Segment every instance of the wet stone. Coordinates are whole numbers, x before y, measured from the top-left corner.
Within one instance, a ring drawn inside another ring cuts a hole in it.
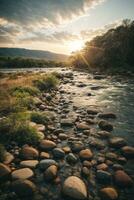
[[[67,162],[71,164],[75,164],[76,163],[78,159],[77,158],[73,153],[69,153],[66,157]]]
[[[11,169],[9,167],[2,163],[0,163],[0,182],[2,182],[6,180],[8,180],[9,176],[10,178]]]
[[[34,183],[28,180],[15,180],[17,181],[13,181],[12,184],[12,191],[14,191],[18,196],[23,197],[28,197],[33,196],[36,190],[36,187]]]
[[[107,119],[111,118],[112,119],[116,119],[116,115],[113,113],[99,113],[98,116],[100,118]]]
[[[40,158],[43,159],[49,159],[50,158],[50,154],[46,152],[41,152],[40,154]]]
[[[39,164],[40,169],[44,170],[51,166],[52,165],[58,166],[58,164],[55,160],[49,159],[43,159],[45,160],[41,160]]]
[[[83,160],[91,160],[91,159],[93,156],[93,154],[91,150],[89,149],[83,149],[85,150],[81,150],[79,154],[80,158]]]
[[[98,124],[100,129],[103,130],[111,132],[113,129],[113,125],[110,123],[104,120],[101,120]]]
[[[115,182],[118,186],[123,187],[128,187],[132,186],[133,182],[133,181],[129,175],[122,170],[119,170],[115,172],[114,177]]]
[[[112,177],[110,173],[102,170],[97,170],[96,175],[97,180],[101,183],[107,184],[111,183]]]
[[[82,200],[87,198],[87,191],[85,183],[79,178],[75,176],[71,176],[69,177],[64,181],[63,188],[63,194],[68,197],[79,200]]]
[[[97,170],[102,170],[106,171],[108,169],[108,165],[107,165],[104,163],[97,165]]]
[[[102,200],[114,200],[118,199],[118,194],[116,190],[117,189],[115,189],[111,187],[107,187],[100,190],[100,195]]]
[[[44,179],[48,181],[50,181],[56,178],[57,174],[57,172],[58,170],[56,165],[50,165],[52,166],[48,167],[44,173]]]
[[[87,123],[83,122],[81,123],[77,123],[76,126],[78,130],[89,130],[90,128],[90,127]]]
[[[24,159],[28,159],[26,160],[38,158],[39,154],[39,153],[35,148],[27,146],[26,147],[24,146],[20,152],[20,156]]]
[[[37,164],[38,166],[39,161],[37,160],[25,160],[27,161],[22,161],[20,162],[20,166],[23,167],[36,168]]]
[[[126,145],[126,142],[123,138],[119,137],[114,137],[109,140],[109,145],[114,148],[120,148]]]
[[[50,140],[42,140],[40,143],[40,148],[44,150],[51,150],[56,147],[56,143]]]
[[[54,148],[53,151],[52,151],[55,158],[60,158],[58,159],[64,158],[65,154],[65,153],[62,149],[58,148]]]
[[[12,179],[26,179],[31,178],[34,174],[32,170],[28,168],[22,168],[24,169],[19,169],[12,172],[11,177],[12,175]]]
[[[126,158],[134,158],[134,147],[129,146],[125,146],[121,149],[123,154]]]

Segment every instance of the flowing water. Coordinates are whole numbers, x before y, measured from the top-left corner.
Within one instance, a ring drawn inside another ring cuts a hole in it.
[[[83,117],[85,112],[89,108],[94,108],[102,112],[111,112],[117,115],[117,119],[110,121],[114,126],[114,130],[111,135],[119,136],[126,139],[128,145],[134,145],[134,122],[133,124],[134,116],[134,78],[126,78],[119,76],[114,77],[108,76],[102,76],[98,81],[93,74],[83,73],[66,69],[58,68],[49,68],[45,69],[33,69],[29,71],[51,72],[55,71],[67,74],[71,72],[73,75],[66,78],[64,76],[64,81],[62,81],[59,87],[59,91],[56,96],[60,98],[56,108],[58,112],[57,119],[57,128],[60,128],[60,120],[65,117],[66,118],[70,118],[74,117],[73,115],[81,114],[81,112]],[[63,200],[59,193],[61,186],[50,185],[50,186],[44,183],[44,179],[42,180],[40,172],[37,169],[36,183],[41,187],[47,188],[49,190],[47,191],[42,190],[46,193],[44,194],[49,194],[47,198],[49,200],[56,195],[58,196],[58,200]],[[81,168],[81,162],[78,162],[76,166],[71,166],[67,164],[65,160],[60,162],[61,169],[59,171],[59,175],[63,181],[67,177],[71,175],[80,172]],[[86,139],[81,133],[76,133],[76,136],[73,132],[73,137],[83,142],[85,146],[89,145],[89,141],[90,137]],[[130,170],[130,174],[132,174],[133,168],[133,162],[129,161],[124,169]],[[132,190],[131,192],[120,197],[120,200],[125,200],[132,197]],[[24,69],[19,70],[13,69],[11,70],[4,70],[5,73],[12,73],[18,71],[28,71],[30,70]],[[62,147],[67,144],[65,141],[61,141],[58,145],[58,147]],[[94,197],[97,194],[95,189],[90,186],[89,190],[91,190],[90,193],[94,192]],[[67,104],[68,113],[65,113],[66,109]],[[71,130],[69,130],[70,136],[71,134]],[[75,112],[74,108],[77,108]],[[96,156],[100,152],[97,152]],[[97,184],[96,188],[99,186]],[[95,174],[95,171],[92,172]]]

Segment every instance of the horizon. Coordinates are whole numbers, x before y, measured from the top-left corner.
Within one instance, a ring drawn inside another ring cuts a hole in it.
[[[34,0],[27,1],[25,0],[17,2],[17,0],[13,0],[12,3],[8,0],[0,0],[1,5],[0,14],[0,47],[17,48],[21,48],[25,49],[34,50],[48,51],[59,54],[63,54],[70,55],[74,51],[80,50],[84,45],[86,41],[90,41],[94,36],[100,35],[104,33],[111,28],[115,28],[117,26],[121,23],[123,19],[129,19],[133,20],[134,16],[133,10],[134,8],[134,1],[132,0],[124,1],[126,0],[81,0],[77,1],[73,0],[69,1],[62,1],[62,3],[58,0],[45,0],[44,2],[40,0],[37,2]]]

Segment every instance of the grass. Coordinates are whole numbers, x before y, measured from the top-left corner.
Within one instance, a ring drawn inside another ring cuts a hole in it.
[[[40,112],[32,112],[31,115],[31,121],[32,121],[39,124],[45,124],[49,121],[49,117],[46,113]]]
[[[42,75],[38,73],[36,74],[32,73],[24,74],[22,72],[22,76],[19,72],[19,75],[15,74],[16,79],[12,79],[7,76],[1,79],[0,84],[0,114],[5,115],[6,115],[13,112],[19,112],[23,110],[32,109],[34,108],[34,101],[33,97],[35,97],[39,96],[41,91],[45,91],[57,88],[58,80],[54,74]]]
[[[40,138],[37,133],[37,129],[30,126],[29,125],[29,113],[19,113],[17,114],[13,114],[8,117],[9,118],[4,118],[0,120],[0,135],[1,141],[3,144],[7,144],[11,141],[16,141],[19,145],[28,144],[37,144]]]
[[[30,126],[29,123],[30,120],[34,122],[43,124],[47,124],[50,118],[49,115],[43,112],[33,112],[34,109],[36,109],[36,104],[34,100],[36,97],[39,98],[41,94],[41,91],[46,92],[44,91],[49,91],[56,88],[58,83],[58,79],[56,75],[52,74],[43,75],[38,73],[16,73],[13,75],[6,75],[2,76],[0,83],[0,117],[2,117],[0,120],[0,140],[2,144],[7,144],[12,141],[16,141],[19,145],[28,144],[36,144],[39,142],[40,138],[36,129],[36,128]],[[1,152],[2,152],[2,147],[0,148]]]
[[[38,79],[34,81],[34,85],[41,91],[50,91],[52,89],[56,89],[57,85],[58,85],[58,81],[57,77],[53,74],[49,74],[45,76],[40,79]]]

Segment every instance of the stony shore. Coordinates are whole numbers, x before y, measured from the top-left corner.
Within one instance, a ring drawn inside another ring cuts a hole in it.
[[[53,91],[50,93],[42,93],[38,102],[36,109],[40,111],[49,111],[53,116],[52,122],[46,125],[42,124],[38,124],[34,122],[30,122],[30,126],[36,126],[41,137],[42,138],[38,145],[33,145],[25,144],[24,146],[20,146],[15,142],[13,142],[7,146],[7,152],[3,163],[0,163],[0,169],[1,199],[12,199],[17,200],[21,199],[48,200],[61,200],[70,199],[101,200],[127,200],[133,198],[133,176],[132,171],[126,170],[126,164],[134,159],[134,147],[130,146],[124,138],[116,136],[113,133],[114,127],[111,121],[113,121],[117,119],[116,113],[109,113],[92,107],[82,108],[74,105],[72,99],[67,97],[72,95],[72,92],[64,90],[62,86],[68,84],[73,85],[77,85],[79,91],[80,89],[86,86],[84,82],[80,83],[74,83],[74,74],[71,72],[67,72],[62,75],[60,84],[58,89]],[[105,77],[97,75],[94,79],[102,79]],[[44,102],[47,97],[49,103],[47,106]],[[92,90],[96,90],[100,88],[92,88]],[[87,93],[87,97],[93,94]]]

